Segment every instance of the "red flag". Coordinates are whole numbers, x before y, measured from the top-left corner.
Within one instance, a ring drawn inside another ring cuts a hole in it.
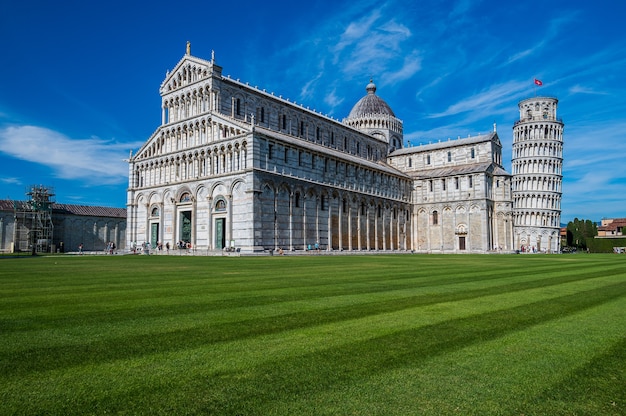
[[[534,83],[539,86],[542,86],[543,84],[541,80],[535,79],[534,78]]]

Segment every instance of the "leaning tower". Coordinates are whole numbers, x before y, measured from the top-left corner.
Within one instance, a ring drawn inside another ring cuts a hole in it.
[[[552,97],[535,97],[519,101],[520,119],[514,124],[513,133],[512,160],[514,227],[515,248],[527,252],[558,252],[560,248],[560,225],[562,182],[563,148],[563,121],[557,118],[557,99]]]

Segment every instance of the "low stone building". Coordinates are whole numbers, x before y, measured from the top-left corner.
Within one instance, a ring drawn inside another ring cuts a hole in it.
[[[84,251],[104,251],[108,243],[113,242],[118,250],[126,250],[126,209],[105,207],[54,203],[50,205],[49,217],[51,221],[49,238],[44,241],[40,238],[36,242],[32,237],[33,228],[37,226],[33,218],[33,212],[27,201],[0,200],[0,252],[31,251],[34,243],[36,251],[53,252],[71,252],[78,251],[78,247],[82,244]]]

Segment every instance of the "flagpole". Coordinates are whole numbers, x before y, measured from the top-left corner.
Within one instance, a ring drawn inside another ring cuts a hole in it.
[[[542,81],[536,78],[534,78],[534,93],[536,98],[537,96],[537,86],[541,86],[543,85]]]

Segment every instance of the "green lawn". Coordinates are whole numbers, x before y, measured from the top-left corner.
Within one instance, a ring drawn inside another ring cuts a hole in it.
[[[0,258],[0,414],[290,415],[626,415],[626,255],[573,255],[428,255],[221,257],[149,256],[69,256]]]

